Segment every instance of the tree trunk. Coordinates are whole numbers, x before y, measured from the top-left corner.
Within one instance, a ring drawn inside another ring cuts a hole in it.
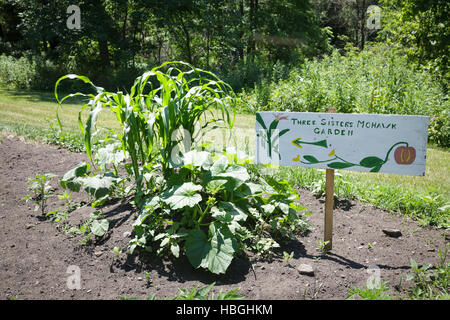
[[[237,49],[240,61],[244,59],[244,46],[239,44]],[[241,19],[242,22],[244,19],[244,0],[241,0],[240,4],[239,5],[239,11]],[[242,42],[243,41],[244,33],[244,27],[242,23],[241,25],[241,29],[239,33],[239,38]]]
[[[207,70],[209,70],[209,66],[210,52],[210,37],[211,32],[209,28],[208,27],[206,34],[206,66]]]
[[[126,37],[126,30],[128,15],[128,1],[127,1],[125,9],[125,15],[122,28],[122,39],[125,39]]]
[[[247,54],[249,55],[256,50],[255,30],[257,30],[258,22],[257,24],[258,4],[258,0],[250,0],[250,26],[251,34],[249,38],[247,49]]]
[[[99,42],[99,52],[101,64],[102,71],[106,71],[105,70],[110,67],[110,57],[107,40],[104,39],[100,39]]]
[[[191,42],[191,39],[189,31],[182,17],[180,15],[180,24],[183,32],[185,36],[186,50],[186,54],[188,62],[188,63],[192,64]]]
[[[366,0],[362,0],[361,17],[360,23],[361,41],[360,46],[360,50],[362,50],[364,49],[365,41],[365,34],[366,16],[366,9],[367,11],[366,4]]]

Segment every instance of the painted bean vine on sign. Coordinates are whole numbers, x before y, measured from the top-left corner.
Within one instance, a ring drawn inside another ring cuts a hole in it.
[[[355,163],[348,161],[337,155],[335,149],[334,149],[327,155],[332,158],[324,160],[319,160],[311,155],[305,155],[303,158],[307,161],[301,161],[299,155],[292,161],[297,161],[307,165],[323,163],[327,164],[328,168],[333,169],[346,169],[352,167],[358,166],[370,169],[370,172],[379,172],[381,168],[389,159],[390,154],[394,148],[399,145],[406,145],[403,147],[398,147],[395,151],[395,161],[399,164],[404,164],[408,165],[414,162],[416,153],[414,148],[409,146],[407,142],[397,142],[388,150],[384,159],[382,159],[376,156],[369,156],[362,159],[359,163]],[[297,138],[291,142],[297,147],[302,148],[302,144],[308,144],[328,148],[327,140],[323,140],[316,142],[307,142],[301,141],[301,138]]]

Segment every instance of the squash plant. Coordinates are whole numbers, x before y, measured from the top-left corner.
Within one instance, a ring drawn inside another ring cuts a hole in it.
[[[278,246],[277,241],[288,239],[308,229],[308,225],[297,212],[306,208],[294,204],[299,195],[284,181],[267,180],[261,177],[252,178],[244,166],[229,163],[227,157],[222,155],[213,162],[209,152],[192,150],[184,155],[182,165],[174,171],[176,179],[170,179],[164,182],[160,190],[146,200],[134,225],[135,237],[129,244],[129,248],[132,253],[137,246],[151,251],[155,249],[159,255],[168,252],[178,258],[183,251],[194,268],[201,267],[218,274],[225,272],[236,254],[245,250],[264,252]],[[261,246],[268,243],[272,245]]]

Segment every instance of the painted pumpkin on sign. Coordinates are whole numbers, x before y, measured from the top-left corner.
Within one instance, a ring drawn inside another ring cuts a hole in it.
[[[396,149],[394,153],[394,157],[395,161],[399,164],[407,165],[413,163],[415,159],[416,155],[416,150],[412,147],[401,146]]]

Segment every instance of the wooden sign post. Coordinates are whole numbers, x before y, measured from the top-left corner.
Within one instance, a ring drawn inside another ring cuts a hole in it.
[[[334,194],[334,169],[326,169],[326,174],[325,197],[325,204],[324,227],[324,241],[325,243],[324,250],[331,251],[332,247],[333,221]],[[327,111],[330,113],[336,113],[336,108],[331,108]]]
[[[330,109],[329,113],[271,112],[260,112],[256,114],[256,146],[255,163],[295,166],[326,169],[326,193],[325,210],[324,241],[328,241],[325,250],[332,249],[332,229],[334,194],[334,169],[362,171],[376,173],[388,173],[421,176],[425,175],[426,153],[428,133],[428,117],[420,116],[387,115],[367,114],[337,114],[335,109]]]

